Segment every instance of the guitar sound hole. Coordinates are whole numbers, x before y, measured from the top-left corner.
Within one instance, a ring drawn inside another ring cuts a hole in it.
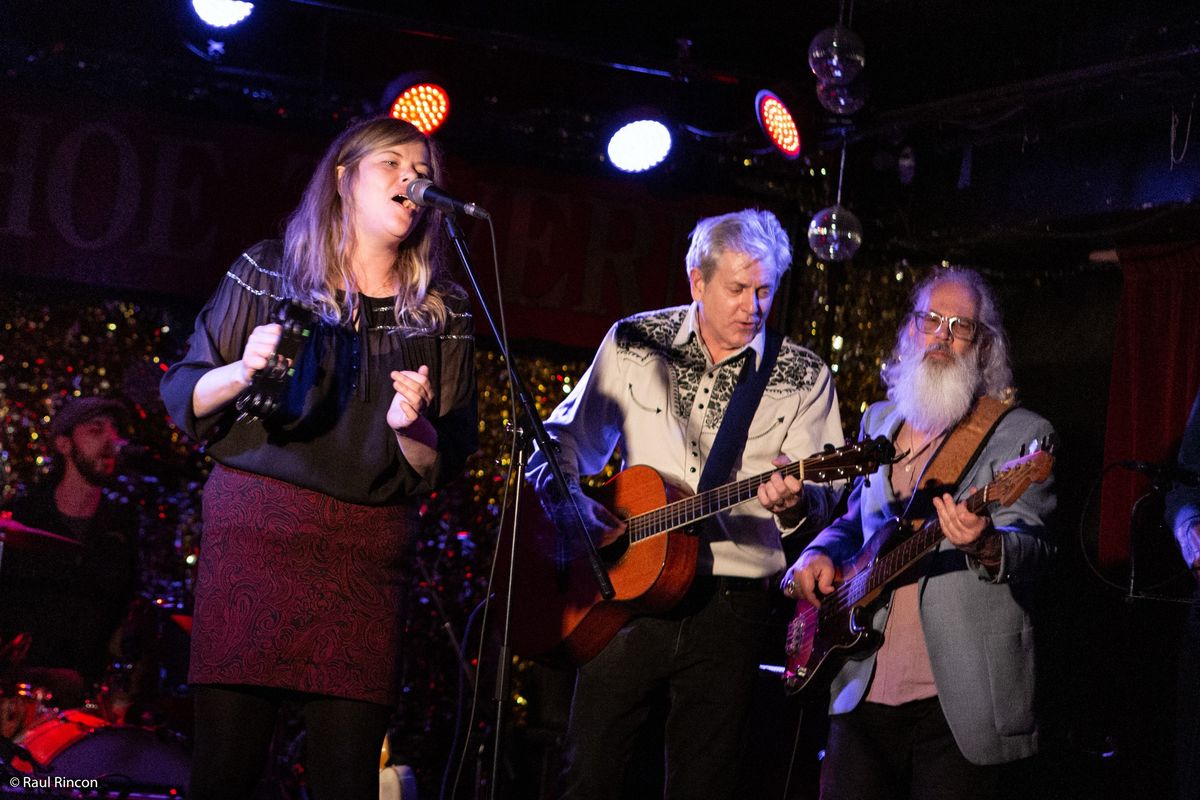
[[[617,562],[622,559],[629,548],[630,544],[628,536],[622,536],[614,542],[600,549],[600,555],[605,562],[611,564]]]

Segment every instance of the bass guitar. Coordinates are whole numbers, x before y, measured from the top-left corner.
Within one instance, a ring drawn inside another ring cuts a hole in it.
[[[836,588],[816,607],[803,599],[798,600],[795,615],[787,628],[784,681],[789,694],[795,694],[814,684],[817,676],[830,677],[846,658],[865,658],[881,643],[881,635],[869,627],[871,618],[893,584],[942,541],[943,533],[936,515],[911,533],[898,519],[875,535],[855,557],[837,567]],[[1051,474],[1054,457],[1047,451],[1039,451],[1007,463],[988,485],[968,497],[965,504],[973,514],[984,514],[990,507],[1012,505],[1032,484],[1044,482]]]
[[[786,466],[692,495],[667,483],[659,473],[648,466],[635,466],[618,473],[594,496],[627,525],[621,538],[599,550],[616,593],[612,599],[603,599],[582,548],[569,546],[573,532],[559,533],[528,484],[522,487],[521,510],[515,545],[507,535],[498,543],[496,580],[506,580],[510,551],[515,551],[511,598],[511,642],[515,653],[554,666],[580,665],[593,658],[632,615],[669,610],[683,597],[694,579],[700,540],[693,527],[698,522],[756,497],[759,487],[777,473],[810,482],[829,482],[871,473],[892,459],[894,450],[885,436],[836,449],[832,448]]]

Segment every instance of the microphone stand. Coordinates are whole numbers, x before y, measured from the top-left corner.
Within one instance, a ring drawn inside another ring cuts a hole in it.
[[[1129,569],[1126,602],[1131,602],[1137,599],[1146,599],[1147,596],[1138,594],[1136,584],[1137,560],[1138,544],[1144,544],[1144,535],[1139,535],[1140,528],[1146,523],[1147,513],[1144,508],[1148,507],[1153,520],[1161,517],[1161,507],[1154,503],[1160,503],[1176,482],[1187,486],[1197,485],[1197,474],[1168,463],[1161,464],[1142,462],[1126,461],[1117,463],[1125,469],[1146,475],[1150,482],[1149,489],[1134,502],[1130,511],[1129,534]]]
[[[1154,541],[1151,536],[1162,523],[1164,499],[1177,479],[1182,483],[1195,475],[1184,470],[1177,476],[1175,465],[1125,461],[1117,466],[1146,475],[1150,486],[1132,504],[1129,515],[1129,571],[1122,615],[1121,656],[1118,665],[1124,683],[1130,687],[1115,707],[1119,715],[1116,722],[1118,730],[1108,730],[1103,748],[1135,765],[1151,757],[1151,748],[1158,725],[1145,723],[1144,709],[1158,703],[1175,701],[1174,693],[1157,691],[1164,675],[1137,654],[1162,643],[1162,635],[1174,629],[1174,624],[1165,625],[1162,613],[1138,606],[1138,601],[1153,601],[1165,599],[1154,589],[1163,584],[1161,580],[1147,588],[1138,586],[1139,562],[1144,573],[1155,575],[1158,564],[1150,557],[1156,553],[1150,546]],[[1146,574],[1140,577],[1146,584]]]
[[[556,443],[550,438],[538,413],[531,394],[515,368],[505,339],[501,336],[470,264],[468,246],[453,214],[445,213],[443,217],[446,232],[471,283],[484,315],[497,343],[508,373],[511,388],[522,412],[527,428],[516,428],[520,439],[517,486],[524,480],[525,457],[529,432],[548,463],[554,485],[562,497],[570,498],[575,512],[570,533],[581,543],[602,597],[610,600],[615,593],[606,568],[584,522],[581,511],[576,504],[559,461]],[[509,636],[512,602],[512,582],[514,568],[519,504],[515,504],[511,525],[513,533],[511,544],[514,558],[509,558],[509,574],[506,580],[505,614],[498,659],[496,685],[496,736],[493,760],[491,795],[495,797],[504,705],[507,697],[511,659]],[[559,531],[560,543],[557,549],[560,584],[565,580],[567,547],[560,541],[565,532]]]

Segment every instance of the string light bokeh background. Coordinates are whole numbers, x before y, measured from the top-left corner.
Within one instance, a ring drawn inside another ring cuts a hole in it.
[[[2,499],[6,503],[48,472],[56,455],[47,433],[54,412],[68,395],[106,395],[122,400],[130,410],[128,437],[147,454],[130,462],[112,492],[138,509],[143,593],[166,609],[189,609],[195,557],[204,540],[199,498],[211,464],[199,447],[170,423],[158,394],[158,384],[168,365],[181,355],[197,309],[159,298],[110,298],[111,290],[35,286],[0,296],[0,440]],[[453,631],[472,670],[480,666],[486,696],[495,664],[478,665],[479,616],[466,637],[467,620],[485,597],[509,471],[511,401],[505,369],[494,348],[481,337],[477,351],[481,446],[458,479],[422,500],[419,534],[412,539],[401,680],[403,691],[392,725],[392,759],[413,766],[423,793],[436,790],[459,725],[466,725],[459,656],[447,631]],[[884,396],[878,368],[890,350],[913,286],[932,265],[887,258],[868,246],[853,262],[823,263],[801,249],[776,301],[776,326],[823,357],[835,372],[845,435],[853,438],[866,405]],[[1044,407],[1052,374],[1062,375],[1062,366],[1038,366],[1066,352],[1084,353],[1084,341],[1094,338],[1065,318],[1043,316],[1046,297],[1064,297],[1064,290],[1119,282],[1112,268],[1065,266],[1057,270],[984,272],[999,294],[1015,335],[1014,356],[1027,361],[1016,373],[1035,394],[1033,408],[1048,415],[1070,437],[1071,420]],[[543,418],[570,392],[594,354],[549,342],[523,341],[514,348],[515,359]],[[531,738],[560,709],[548,710],[544,679],[529,662],[517,661],[508,710],[517,742],[524,730]],[[477,749],[489,738],[492,713],[484,697],[469,735]],[[186,730],[187,718],[164,719],[169,728]],[[592,483],[602,482],[618,468],[615,460]]]
[[[167,607],[189,607],[196,555],[203,542],[199,497],[210,467],[208,456],[167,419],[157,385],[169,365],[182,354],[195,310],[153,300],[111,299],[94,290],[65,292],[36,287],[0,297],[0,404],[3,498],[5,504],[48,473],[57,455],[47,433],[52,416],[68,396],[106,395],[123,401],[131,412],[127,436],[147,454],[125,466],[121,479],[110,491],[117,500],[138,507],[143,594]],[[413,539],[405,633],[402,700],[394,722],[393,749],[401,760],[414,765],[422,784],[432,784],[453,734],[457,703],[458,658],[443,626],[462,632],[469,614],[486,595],[489,569],[509,470],[511,400],[502,359],[481,340],[477,353],[481,446],[458,479],[422,500],[420,534]],[[835,369],[846,429],[852,436],[865,398],[879,398],[878,362],[887,352],[916,271],[906,266],[824,265],[801,252],[786,284],[787,332],[821,354]],[[543,418],[565,397],[590,363],[591,353],[525,341],[514,356]],[[524,725],[530,711],[523,683],[524,669],[516,670],[512,707],[516,726]],[[473,661],[478,643],[467,641],[463,652]],[[592,482],[605,480],[616,468],[615,462]]]

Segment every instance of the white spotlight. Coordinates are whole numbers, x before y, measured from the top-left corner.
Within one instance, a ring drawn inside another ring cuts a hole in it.
[[[245,0],[192,0],[193,7],[199,17],[207,24],[213,27],[222,28],[233,26],[241,22],[249,16],[253,10],[254,4]]]
[[[623,125],[610,139],[607,150],[609,159],[615,167],[626,172],[639,172],[647,170],[661,163],[671,150],[672,143],[671,134],[664,124],[655,120],[640,120]]]

